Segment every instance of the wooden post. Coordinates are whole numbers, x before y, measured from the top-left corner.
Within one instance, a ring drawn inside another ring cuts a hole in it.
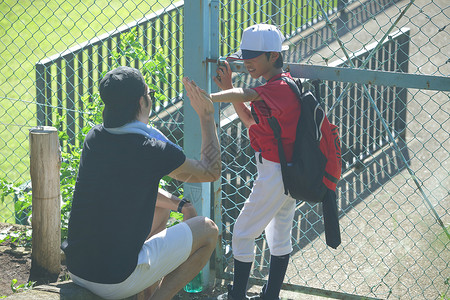
[[[32,265],[30,275],[30,280],[41,281],[56,281],[60,272],[61,264],[60,246],[61,242],[61,226],[60,203],[61,199],[60,186],[60,176],[61,156],[57,130],[56,128],[47,126],[40,126],[30,130],[29,138],[30,140],[30,171],[32,187]]]

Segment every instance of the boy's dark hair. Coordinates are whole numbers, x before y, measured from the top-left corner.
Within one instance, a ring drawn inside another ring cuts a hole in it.
[[[280,51],[278,59],[275,62],[274,67],[277,68],[282,68],[283,66],[283,57],[281,52]],[[265,53],[267,58],[268,59],[269,59],[271,54],[271,52],[267,52]]]

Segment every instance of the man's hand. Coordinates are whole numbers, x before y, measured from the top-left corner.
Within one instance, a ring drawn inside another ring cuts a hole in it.
[[[226,61],[224,61],[222,66],[220,64],[216,70],[217,75],[213,77],[214,82],[223,90],[233,89],[232,80],[232,72],[229,63]]]
[[[192,106],[199,116],[200,117],[204,117],[209,115],[213,115],[214,111],[214,107],[210,97],[207,93],[196,85],[195,82],[186,77],[183,78],[183,83],[187,92],[187,95],[189,98]]]
[[[189,78],[185,77],[183,81],[187,94],[190,99],[192,106],[199,116],[202,137],[200,155],[200,160],[187,158],[183,164],[171,172],[169,176],[175,179],[186,182],[212,182],[218,180],[221,175],[220,147],[217,135],[217,131],[214,118],[214,106],[210,96],[193,82]]]

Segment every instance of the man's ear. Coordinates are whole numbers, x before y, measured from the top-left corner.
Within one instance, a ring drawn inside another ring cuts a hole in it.
[[[145,96],[141,96],[141,98],[139,100],[140,106],[141,108],[146,107],[150,104],[149,103],[148,98],[147,100]]]

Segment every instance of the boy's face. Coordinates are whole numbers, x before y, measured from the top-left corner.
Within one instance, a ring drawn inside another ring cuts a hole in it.
[[[271,78],[274,74],[272,73],[276,72],[276,67],[275,69],[274,64],[279,54],[275,52],[271,52],[270,58],[264,53],[254,58],[250,59],[243,60],[245,66],[252,78],[256,79],[262,76],[267,80]]]

